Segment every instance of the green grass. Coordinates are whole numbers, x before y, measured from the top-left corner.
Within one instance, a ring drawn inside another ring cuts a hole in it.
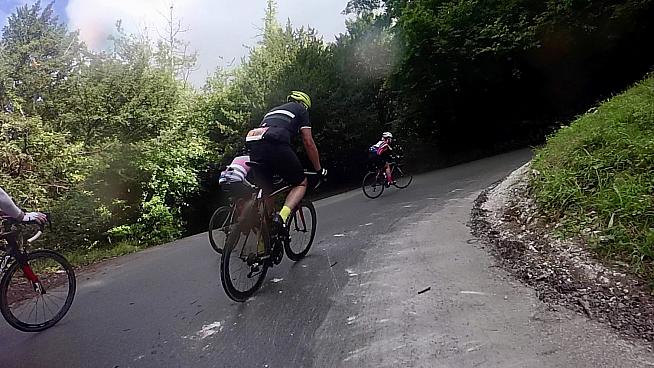
[[[136,252],[146,248],[138,243],[125,241],[116,244],[110,248],[84,249],[76,250],[72,251],[68,250],[63,252],[68,261],[75,267],[88,265],[99,262],[103,260]]]
[[[625,260],[631,263],[635,270],[654,280],[654,177],[654,76],[650,76],[625,92],[601,104],[597,109],[580,117],[569,126],[565,127],[549,138],[546,145],[537,151],[533,164],[537,174],[531,178],[531,188],[542,213],[552,221],[562,221],[567,235],[581,235],[597,253],[609,259]]]

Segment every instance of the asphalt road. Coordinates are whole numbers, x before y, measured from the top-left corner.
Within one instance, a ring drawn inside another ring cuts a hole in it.
[[[648,366],[652,354],[567,310],[551,310],[540,304],[533,292],[499,270],[471,236],[467,225],[473,200],[479,192],[531,158],[531,151],[522,150],[418,176],[407,190],[388,190],[377,200],[366,199],[359,189],[317,202],[318,230],[313,248],[306,258],[296,264],[287,259],[269,272],[263,287],[248,303],[233,303],[223,292],[219,277],[219,259],[202,234],[107,262],[91,272],[78,275],[78,293],[69,314],[57,326],[36,335],[15,331],[0,319],[0,367],[69,367],[479,367],[623,367]]]

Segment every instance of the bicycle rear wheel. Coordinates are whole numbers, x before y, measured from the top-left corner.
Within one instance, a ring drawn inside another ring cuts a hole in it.
[[[259,232],[256,227],[248,230],[248,234],[243,234],[238,228],[238,224],[234,224],[229,234],[222,254],[220,274],[223,287],[229,298],[238,302],[244,302],[260,288],[265,278],[267,272],[268,266],[266,262],[261,260],[257,253],[262,253],[258,248],[260,238],[265,242],[269,242],[269,232],[265,226],[259,226]],[[264,247],[269,249],[266,243]]]
[[[210,243],[212,247],[217,253],[222,254],[224,246],[228,236],[230,227],[234,220],[234,212],[231,206],[222,206],[214,212],[210,220],[208,234]]]
[[[394,186],[400,189],[404,189],[410,185],[413,179],[413,176],[404,172],[400,167],[396,165],[396,166],[393,167],[392,173],[392,177],[395,182]]]
[[[362,188],[365,196],[369,198],[374,199],[378,197],[383,193],[385,186],[385,180],[380,170],[375,172],[370,172],[363,178]]]
[[[9,324],[20,331],[29,332],[38,332],[50,328],[62,319],[68,311],[73,301],[76,290],[76,281],[73,268],[63,256],[56,252],[48,250],[37,250],[26,255],[26,265],[22,266],[16,262],[11,265],[0,281],[0,311]]]
[[[299,205],[297,211],[294,212],[289,220],[288,226],[290,238],[290,241],[284,244],[285,251],[288,257],[294,261],[298,261],[305,257],[309,250],[313,242],[315,236],[317,220],[315,207],[311,202],[303,200]]]

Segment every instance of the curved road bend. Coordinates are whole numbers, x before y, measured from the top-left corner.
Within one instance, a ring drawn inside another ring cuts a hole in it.
[[[24,334],[12,329],[0,319],[0,368],[165,367],[581,367],[644,367],[654,363],[652,354],[572,312],[547,310],[537,299],[535,293],[496,268],[487,253],[476,246],[466,225],[472,204],[479,192],[531,158],[530,150],[521,150],[417,176],[412,186],[403,191],[389,190],[376,200],[366,199],[359,190],[318,201],[318,232],[310,256],[295,265],[287,259],[269,272],[264,286],[248,303],[240,304],[228,300],[220,286],[218,257],[210,248],[205,233],[107,262],[92,271],[79,275],[78,295],[67,317],[54,328],[39,334]]]

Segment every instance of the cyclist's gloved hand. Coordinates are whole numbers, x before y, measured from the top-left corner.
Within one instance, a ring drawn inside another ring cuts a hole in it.
[[[45,214],[38,212],[28,212],[30,213],[25,213],[25,214],[22,220],[24,222],[35,222],[39,224],[45,224],[47,221],[47,217]]]

